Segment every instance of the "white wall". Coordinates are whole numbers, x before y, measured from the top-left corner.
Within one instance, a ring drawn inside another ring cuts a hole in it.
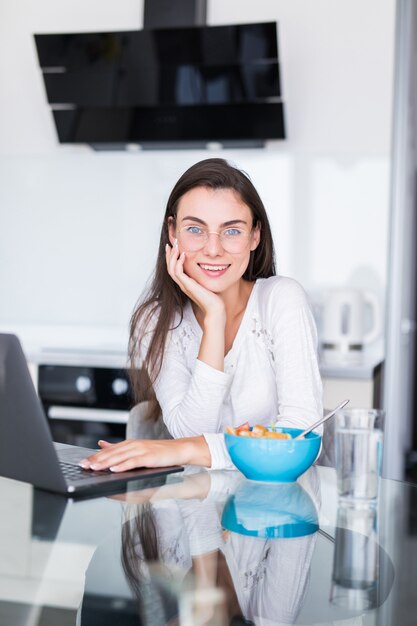
[[[87,147],[61,146],[57,143],[51,112],[48,108],[32,33],[130,29],[142,26],[142,2],[135,0],[59,0],[0,0],[0,323],[33,323],[126,325],[133,306],[153,266],[162,214],[168,193],[180,174],[192,163],[213,153],[202,151],[123,153],[95,153]],[[221,151],[250,174],[268,209],[276,242],[279,271],[299,279],[312,295],[329,286],[348,285],[373,289],[383,298],[386,281],[395,1],[391,0],[259,0],[251,3],[240,0],[208,0],[208,24],[278,20],[288,139],[282,142],[271,142],[265,150]]]

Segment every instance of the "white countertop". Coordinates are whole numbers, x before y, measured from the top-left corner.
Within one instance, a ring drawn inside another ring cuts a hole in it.
[[[356,354],[336,357],[327,358],[325,353],[322,351],[319,358],[321,375],[326,378],[363,379],[373,379],[375,368],[379,366],[384,361],[385,357],[384,342],[382,338],[372,343],[361,352]]]
[[[99,367],[127,367],[128,328],[116,326],[85,326],[0,324],[0,332],[10,332],[16,334],[19,338],[28,361],[35,364],[85,365]],[[382,339],[368,347],[363,353],[359,353],[353,362],[352,357],[326,360],[324,353],[320,353],[320,370],[323,378],[369,379],[373,377],[375,368],[384,361],[384,347]]]
[[[28,361],[35,364],[85,365],[99,367],[126,367],[127,363],[128,329],[114,326],[83,326],[4,324],[0,324],[0,332],[8,332],[16,334],[19,338]]]

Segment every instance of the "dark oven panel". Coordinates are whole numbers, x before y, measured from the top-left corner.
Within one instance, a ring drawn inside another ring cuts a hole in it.
[[[127,371],[123,369],[104,367],[49,365],[38,365],[38,393],[48,418],[52,436],[55,441],[69,444],[96,448],[99,438],[112,442],[124,440],[129,412],[134,403],[132,389]]]
[[[44,406],[58,405],[62,406],[87,407],[98,409],[131,410],[133,403],[132,390],[127,372],[122,369],[95,367],[49,365],[40,365],[38,372],[38,392]]]

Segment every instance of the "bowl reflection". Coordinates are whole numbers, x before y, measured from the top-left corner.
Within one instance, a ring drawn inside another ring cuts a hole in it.
[[[303,536],[315,533],[318,529],[318,514],[313,501],[306,491],[297,483],[256,483],[245,480],[227,500],[222,515],[222,526],[226,529],[239,534],[267,538],[286,538]]]

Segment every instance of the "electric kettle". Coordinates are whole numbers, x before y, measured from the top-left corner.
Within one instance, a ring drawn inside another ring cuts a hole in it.
[[[322,345],[323,353],[325,360],[347,360],[351,361],[360,360],[364,348],[379,337],[382,331],[382,324],[378,299],[374,293],[357,289],[333,289],[328,292],[324,305],[323,318]]]

